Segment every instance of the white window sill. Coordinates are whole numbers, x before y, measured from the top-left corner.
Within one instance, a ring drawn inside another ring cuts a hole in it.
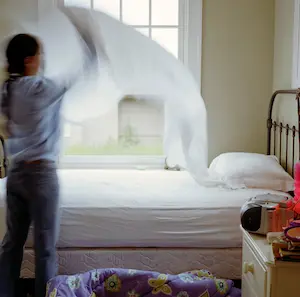
[[[62,169],[138,169],[142,170],[151,169],[164,169],[165,163],[165,156],[77,156],[66,156],[62,157],[59,163],[59,167]]]

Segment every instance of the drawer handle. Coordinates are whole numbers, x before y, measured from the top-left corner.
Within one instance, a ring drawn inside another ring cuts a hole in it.
[[[254,274],[254,264],[252,263],[244,262],[243,267],[244,274],[247,274],[248,272],[252,274]]]

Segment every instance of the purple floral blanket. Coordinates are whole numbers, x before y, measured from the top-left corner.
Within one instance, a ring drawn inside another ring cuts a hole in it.
[[[59,276],[50,281],[47,287],[47,292],[46,297],[103,297],[107,296],[122,297],[162,296],[166,297],[170,296],[183,297],[220,297],[224,296],[231,297],[241,297],[240,289],[234,288],[233,281],[215,278],[208,270],[198,270],[182,273],[177,275],[161,274],[157,272],[120,269],[99,269],[84,274],[71,276]]]

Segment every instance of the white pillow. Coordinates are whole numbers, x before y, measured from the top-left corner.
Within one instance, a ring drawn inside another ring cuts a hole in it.
[[[226,153],[220,155],[213,160],[209,168],[209,172],[211,176],[218,178],[225,182],[229,186],[234,189],[245,188],[253,188],[268,189],[277,191],[288,192],[294,190],[294,180],[282,167],[275,156],[269,156],[261,154],[249,153]]]

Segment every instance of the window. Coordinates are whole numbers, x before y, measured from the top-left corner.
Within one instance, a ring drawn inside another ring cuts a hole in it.
[[[65,150],[62,161],[69,164],[82,162],[86,164],[91,160],[94,164],[97,159],[103,167],[103,162],[108,164],[113,160],[119,164],[142,164],[156,162],[163,166],[163,142],[164,120],[164,110],[162,105],[149,104],[148,102],[130,97],[126,97],[113,109],[106,115],[93,120],[86,121],[80,125],[69,123],[65,124],[64,143]],[[103,11],[115,18],[131,26],[145,36],[154,40],[190,68],[196,79],[200,83],[201,51],[201,0],[64,0],[64,5],[85,7]]]
[[[299,88],[300,86],[300,0],[295,0],[294,21],[294,37],[293,58],[293,66],[292,83],[292,87],[295,88]]]

